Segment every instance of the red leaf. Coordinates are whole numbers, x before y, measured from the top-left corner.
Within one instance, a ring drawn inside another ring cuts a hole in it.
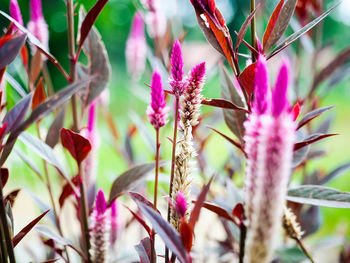
[[[75,60],[79,59],[78,58],[83,45],[87,37],[97,18],[106,4],[107,4],[108,0],[98,0],[96,3],[90,10],[87,14],[81,26],[80,31],[80,35],[79,44]]]
[[[201,104],[216,107],[226,109],[238,110],[243,111],[248,113],[248,110],[245,109],[236,105],[231,102],[224,99],[210,99],[204,98],[201,102]]]
[[[281,0],[276,7],[273,12],[270,18],[264,34],[263,39],[263,44],[264,50],[265,52],[265,47],[268,41],[275,26],[278,18],[281,12],[284,2],[284,0]]]
[[[294,146],[294,151],[296,151],[306,146],[316,142],[325,138],[337,135],[339,134],[313,134],[301,142],[295,143]]]
[[[1,182],[3,188],[6,184],[8,180],[9,176],[9,170],[6,168],[1,168],[1,172],[0,170],[1,176]]]
[[[36,108],[38,105],[44,101],[45,101],[46,97],[45,88],[43,80],[43,78],[41,77],[38,84],[37,85],[35,90],[34,93],[32,100],[32,110]]]
[[[242,224],[244,217],[244,208],[242,203],[238,203],[234,208],[232,212],[233,216],[237,218],[239,220],[240,224]]]
[[[256,67],[256,63],[252,63],[247,67],[245,69],[238,77],[238,79],[241,85],[245,90],[250,98],[254,90],[254,84]]]
[[[47,213],[51,210],[47,210],[38,217],[36,218],[32,221],[20,231],[17,235],[12,238],[13,247],[15,247],[28,233]]]
[[[27,45],[24,45],[21,50],[21,55],[23,64],[26,70],[28,71],[28,50],[26,46]]]
[[[194,207],[192,210],[189,221],[189,225],[194,231],[195,225],[197,223],[200,213],[200,211],[205,201],[205,199],[209,190],[213,177],[211,177],[209,181],[202,189],[202,190],[198,196]]]
[[[89,141],[85,138],[79,134],[67,129],[63,128],[61,128],[60,133],[62,144],[70,153],[75,160],[77,161],[78,165],[80,165],[82,161],[86,158],[91,149],[91,145]]]
[[[6,36],[0,39],[0,69],[4,68],[14,60],[20,52],[27,38],[26,34],[22,34],[24,35],[15,36],[17,37]]]
[[[65,201],[70,195],[74,194],[74,189],[72,189],[72,186],[68,183],[66,183],[63,187],[61,194],[59,198],[59,204],[62,209],[63,206]],[[80,175],[77,175],[73,177],[71,181],[72,181],[73,185],[78,186],[80,184],[81,180],[81,179]]]
[[[179,231],[184,245],[188,252],[190,252],[193,245],[193,237],[194,237],[193,233],[193,229],[190,225],[190,224],[186,222],[184,218],[182,218],[182,220],[180,224],[180,228]]]
[[[134,201],[136,202],[136,200],[137,200],[142,203],[149,207],[154,208],[154,207],[153,203],[148,200],[143,196],[142,195],[135,192],[129,192],[129,194]],[[160,215],[160,211],[158,210],[157,211]]]
[[[298,117],[300,113],[300,105],[298,101],[293,107],[292,111],[293,121],[295,121]]]
[[[151,229],[147,224],[144,219],[139,216],[139,215],[132,211],[129,207],[125,206],[130,212],[137,221],[141,224],[148,234],[151,239],[152,237],[152,231]]]
[[[218,215],[218,216],[226,219],[233,222],[234,223],[238,225],[238,223],[235,219],[228,211],[223,208],[211,203],[205,202],[203,205],[203,207]]]

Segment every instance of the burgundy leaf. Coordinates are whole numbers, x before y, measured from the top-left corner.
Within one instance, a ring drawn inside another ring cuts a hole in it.
[[[62,208],[66,199],[73,194],[74,194],[74,190],[69,183],[66,183],[63,187],[61,194],[59,198],[59,204],[61,208]],[[78,186],[80,184],[81,180],[81,179],[80,175],[77,175],[73,177],[71,181],[75,186]]]
[[[139,244],[135,246],[135,250],[136,250],[138,254],[140,259],[140,263],[147,263],[156,262],[151,260],[152,254],[152,242],[150,238],[149,237],[145,237],[147,238],[142,239]],[[154,254],[155,256],[155,253]]]
[[[242,203],[238,203],[234,208],[232,212],[232,215],[239,220],[240,224],[242,224],[244,219],[244,208]]]
[[[245,90],[250,98],[254,90],[255,73],[256,69],[256,63],[253,63],[244,69],[244,70],[238,77],[238,79],[241,85]]]
[[[248,110],[245,109],[236,105],[229,101],[224,99],[210,99],[204,98],[201,102],[201,104],[215,107],[220,108],[227,109],[238,110],[243,111],[248,113]]]
[[[67,129],[61,127],[60,134],[63,147],[67,149],[75,160],[77,161],[78,165],[80,165],[82,161],[86,158],[91,149],[91,145],[89,141],[85,138],[79,134]]]
[[[192,248],[193,244],[194,232],[192,226],[187,222],[186,222],[184,218],[183,218],[180,224],[180,226],[179,231],[184,245],[188,252],[190,252]]]
[[[190,258],[184,245],[180,235],[175,229],[156,212],[151,208],[138,201],[136,201],[139,207],[142,212],[152,224],[153,227],[163,240],[165,244],[177,257],[182,263],[190,263]]]
[[[4,68],[14,60],[20,52],[22,48],[25,43],[27,37],[25,33],[16,37],[6,36],[0,39],[0,69]]]
[[[43,80],[43,78],[40,78],[39,82],[36,87],[34,93],[32,101],[32,110],[33,110],[41,103],[45,101],[46,97],[45,88]]]
[[[129,207],[125,206],[130,212],[133,216],[141,225],[146,231],[151,239],[152,235],[152,231],[150,227],[148,225],[144,220],[144,219],[139,216],[139,215],[132,211]]]
[[[1,172],[0,170],[1,176],[1,182],[3,188],[6,184],[8,180],[9,176],[9,170],[6,168],[1,168]]]
[[[13,247],[14,247],[23,239],[25,235],[27,235],[30,230],[50,211],[51,210],[48,210],[46,211],[32,221],[26,226],[16,235],[12,238]]]
[[[334,106],[330,106],[328,107],[323,107],[312,111],[306,114],[300,121],[298,125],[297,130],[299,129],[308,123],[315,118],[319,116],[325,112],[333,108],[334,108]]]
[[[203,205],[205,201],[207,194],[208,194],[211,183],[214,177],[212,176],[209,181],[202,189],[202,190],[198,196],[193,209],[190,215],[189,224],[190,228],[194,230],[196,224],[199,218],[200,212]]]
[[[238,225],[238,223],[236,219],[226,210],[223,208],[219,206],[208,202],[204,202],[203,207],[218,215],[220,217],[228,220]]]
[[[82,23],[80,30],[80,34],[79,45],[77,51],[76,60],[78,59],[80,52],[85,41],[97,18],[106,4],[107,4],[108,0],[98,0],[96,3],[90,10],[87,14],[83,22]]]
[[[316,142],[325,138],[337,135],[339,134],[323,134],[317,133],[319,134],[313,134],[308,137],[304,140],[300,142],[294,144],[294,151],[296,151],[306,146]]]
[[[208,128],[209,128],[220,135],[232,144],[239,149],[244,153],[245,153],[243,148],[241,144],[238,142],[237,142],[224,134],[214,128],[208,126]]]
[[[5,197],[5,203],[8,202],[11,204],[11,208],[13,206],[16,199],[21,189],[16,189],[12,191]]]
[[[237,40],[236,39],[235,53],[237,54],[239,47],[242,42],[244,38],[248,28],[252,20],[256,13],[256,12],[260,6],[260,2],[253,12],[248,16],[243,24],[240,29],[238,33]]]
[[[141,202],[146,205],[152,208],[154,208],[154,207],[153,203],[148,200],[143,196],[142,195],[135,192],[129,192],[130,197],[136,202],[137,199],[140,203]],[[161,213],[159,212],[161,211],[157,210],[158,213]]]

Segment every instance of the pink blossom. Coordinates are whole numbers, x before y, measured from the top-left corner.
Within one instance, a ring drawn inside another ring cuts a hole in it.
[[[110,213],[111,219],[111,245],[114,245],[119,235],[120,229],[120,224],[119,207],[119,203],[116,201],[118,200],[114,200],[110,207],[111,211],[111,215]]]
[[[170,62],[171,64],[171,69],[172,77],[170,81],[170,85],[172,86],[173,92],[179,96],[182,94],[185,87],[185,84],[183,80],[183,74],[184,76],[183,69],[183,65],[184,65],[183,61],[183,57],[181,49],[181,45],[179,41],[177,40],[176,40],[173,46]]]
[[[182,191],[179,191],[176,196],[176,200],[175,207],[177,211],[181,217],[184,217],[186,213],[187,209],[187,202],[185,197]]]
[[[23,21],[21,13],[17,0],[11,0],[10,3],[10,7],[9,9],[11,17],[15,19],[19,24],[23,25]],[[17,28],[18,27],[14,26],[13,30],[16,30]],[[23,32],[21,31],[19,31],[19,34],[23,34]]]
[[[42,11],[41,0],[31,0],[30,5],[30,21],[27,26],[28,30],[41,42],[46,49],[48,49],[49,43],[49,35],[48,26],[44,18]]]
[[[155,70],[152,77],[151,90],[151,103],[147,110],[147,113],[150,123],[155,127],[153,128],[158,129],[166,124],[168,115],[167,112],[168,112],[168,108],[166,107],[164,90],[163,90],[162,86],[162,82],[160,74],[156,71]]]
[[[288,76],[287,66],[285,64],[281,67],[275,89],[271,92],[269,85],[267,68],[265,58],[260,54],[257,63],[253,110],[244,124],[246,130],[245,139],[245,150],[247,157],[245,184],[245,208],[247,219],[247,235],[245,253],[245,263],[266,263],[271,261],[276,243],[276,234],[281,223],[287,188],[291,167],[295,137],[295,124],[291,113],[288,106],[289,104],[287,98]]]
[[[131,75],[133,79],[138,80],[144,71],[146,59],[146,55],[147,49],[146,40],[144,32],[144,24],[142,16],[140,12],[137,12],[134,16],[129,36],[126,45],[126,59],[128,71],[130,75]]]

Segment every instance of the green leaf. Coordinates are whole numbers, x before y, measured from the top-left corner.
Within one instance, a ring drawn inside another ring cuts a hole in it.
[[[350,193],[346,192],[341,192],[336,189],[315,185],[304,185],[296,188],[289,189],[288,192],[287,200],[293,202],[312,205],[319,206],[331,207],[336,208],[350,208]]]
[[[281,262],[286,263],[299,263],[305,260],[307,260],[307,257],[301,249],[297,247],[290,247],[292,248],[287,248],[279,250],[276,253]]]

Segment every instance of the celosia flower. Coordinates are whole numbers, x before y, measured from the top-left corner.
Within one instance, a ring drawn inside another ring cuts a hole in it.
[[[95,263],[101,263],[108,262],[107,258],[107,254],[109,246],[110,238],[110,216],[107,212],[107,206],[104,194],[100,189],[96,197],[96,201],[94,210],[91,216],[92,225],[90,235],[91,233],[91,247],[92,261]]]
[[[151,88],[151,103],[147,110],[148,119],[155,129],[158,129],[166,124],[167,120],[168,113],[168,108],[166,107],[164,90],[163,90],[162,86],[162,82],[160,74],[156,71],[155,70],[152,77]]]
[[[181,215],[181,217],[185,217],[185,216],[187,209],[187,202],[185,197],[183,193],[180,190],[176,196],[176,198],[175,207],[179,215]]]
[[[170,86],[171,84],[174,94],[181,96],[185,87],[185,83],[183,81],[183,64],[184,66],[183,60],[180,42],[176,40],[173,46],[170,62],[171,63],[171,67],[172,77],[170,81]]]
[[[19,24],[23,25],[23,21],[21,13],[17,0],[11,0],[10,3],[10,7],[9,9],[11,17],[15,19]],[[15,25],[13,28],[13,31],[17,29],[17,28]],[[21,31],[17,32],[20,34],[23,34],[23,32]]]
[[[271,94],[268,82],[268,75],[266,67],[266,59],[260,54],[257,64],[255,82],[255,96],[252,112],[245,123],[246,133],[245,138],[245,151],[247,154],[247,159],[245,185],[245,210],[248,221],[245,254],[245,263],[266,263],[271,261],[275,245],[276,235],[281,224],[283,210],[292,161],[293,149],[295,137],[295,126],[287,98],[288,75],[287,64],[283,65],[279,73],[275,87]]]
[[[117,239],[119,234],[120,226],[118,211],[118,204],[117,200],[114,200],[110,207],[111,211],[111,215],[110,213],[111,219],[111,245],[112,247],[115,243]]]
[[[134,16],[129,36],[126,45],[126,56],[127,68],[129,73],[134,80],[138,80],[144,71],[146,59],[146,55],[147,49],[146,40],[144,32],[144,24],[142,16],[140,12],[136,12]]]
[[[42,10],[41,0],[31,0],[30,5],[30,21],[27,26],[28,30],[41,42],[46,49],[48,49],[49,43],[48,44],[49,38],[49,33],[47,23],[46,23],[43,15]]]
[[[196,152],[193,146],[192,135],[192,127],[198,124],[199,111],[202,98],[201,93],[203,86],[205,71],[205,63],[202,63],[193,68],[187,81],[188,83],[186,90],[185,90],[181,99],[181,108],[180,112],[181,116],[180,126],[182,130],[183,138],[178,143],[175,160],[175,165],[173,186],[172,193],[173,203],[177,202],[176,198],[180,192],[184,199],[185,200],[189,200],[190,188],[191,180],[190,176],[192,171],[192,158],[196,156]],[[171,224],[178,230],[181,218],[176,211],[172,211],[171,218]]]

